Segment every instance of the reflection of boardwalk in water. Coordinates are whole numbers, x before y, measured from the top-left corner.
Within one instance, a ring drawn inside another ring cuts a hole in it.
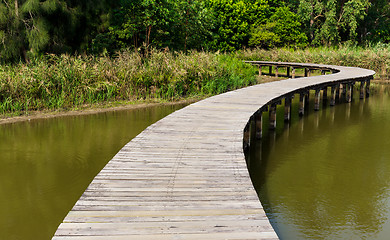
[[[330,90],[331,100],[346,89],[344,96],[348,99],[349,87],[356,81],[369,82],[374,72],[362,69],[320,65],[256,62],[255,64],[266,66],[272,65],[301,67],[307,69],[333,70],[334,74],[300,78],[262,84],[230,92],[209,98],[177,111],[149,127],[125,146],[105,167],[96,177],[58,228],[54,239],[178,239],[276,239],[277,237],[264,212],[251,182],[245,161],[243,147],[250,145],[249,120],[255,120],[258,127],[262,126],[260,112],[270,109],[270,125],[274,126],[273,107],[283,99],[287,99],[285,118],[288,120],[289,110],[288,101],[295,92],[301,94],[303,106],[308,90],[314,89],[319,101],[319,93]],[[257,137],[261,137],[261,128],[257,128]],[[287,71],[287,75],[295,73],[295,69]],[[305,69],[305,73],[308,77],[311,71]],[[339,83],[343,83],[342,89]]]

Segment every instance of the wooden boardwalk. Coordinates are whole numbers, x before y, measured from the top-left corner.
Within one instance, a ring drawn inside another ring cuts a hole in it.
[[[345,81],[360,81],[370,79],[375,72],[364,69],[310,64],[306,66],[327,68],[339,72],[334,74],[285,80],[248,87],[209,98],[193,104],[173,113],[149,127],[120,150],[95,178],[58,228],[53,239],[171,239],[278,239],[267,218],[251,182],[245,160],[243,149],[243,130],[255,112],[281,97],[307,89]],[[266,65],[264,61],[256,64]]]

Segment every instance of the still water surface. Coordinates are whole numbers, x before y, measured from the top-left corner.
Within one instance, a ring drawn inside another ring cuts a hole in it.
[[[0,127],[0,239],[14,240],[18,239],[22,240],[51,239],[58,226],[95,176],[114,155],[128,142],[148,126],[185,105],[168,105],[121,111],[102,113],[92,115],[64,117],[2,125]]]
[[[276,132],[268,132],[262,141],[256,143],[250,159],[250,170],[253,181],[262,203],[273,226],[281,239],[390,239],[390,233],[390,87],[382,85],[376,87],[371,97],[360,101],[356,92],[354,102],[340,104],[335,107],[325,107],[320,111],[311,113],[301,118],[297,115],[298,111],[296,101],[294,106],[292,123],[288,126],[280,124]],[[283,106],[278,111],[279,116],[283,118]],[[279,119],[278,123],[283,123],[283,119]]]

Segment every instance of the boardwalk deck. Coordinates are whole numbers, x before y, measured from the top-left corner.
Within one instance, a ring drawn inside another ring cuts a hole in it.
[[[251,116],[260,108],[283,95],[296,92],[303,89],[339,81],[358,80],[371,77],[375,72],[357,68],[325,66],[340,72],[335,74],[304,78],[292,79],[252,86],[205,99],[173,113],[149,127],[120,150],[95,178],[58,228],[53,239],[230,239],[277,239],[277,235],[272,228],[265,214],[250,180],[243,152],[243,130]]]

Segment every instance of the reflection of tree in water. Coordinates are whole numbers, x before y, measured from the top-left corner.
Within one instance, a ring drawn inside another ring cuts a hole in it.
[[[350,108],[346,103],[333,108],[327,108],[323,111],[312,113],[301,121],[295,120],[289,129],[272,137],[265,136],[261,143],[257,142],[256,149],[262,148],[261,158],[258,152],[251,155],[251,175],[265,209],[280,237],[288,239],[317,238],[329,239],[374,238],[381,231],[389,213],[387,205],[388,191],[390,185],[389,140],[379,138],[390,134],[390,111],[386,112],[388,122],[374,114],[383,114],[384,104],[389,104],[374,97],[363,101],[355,100]],[[302,123],[304,127],[302,132]]]

